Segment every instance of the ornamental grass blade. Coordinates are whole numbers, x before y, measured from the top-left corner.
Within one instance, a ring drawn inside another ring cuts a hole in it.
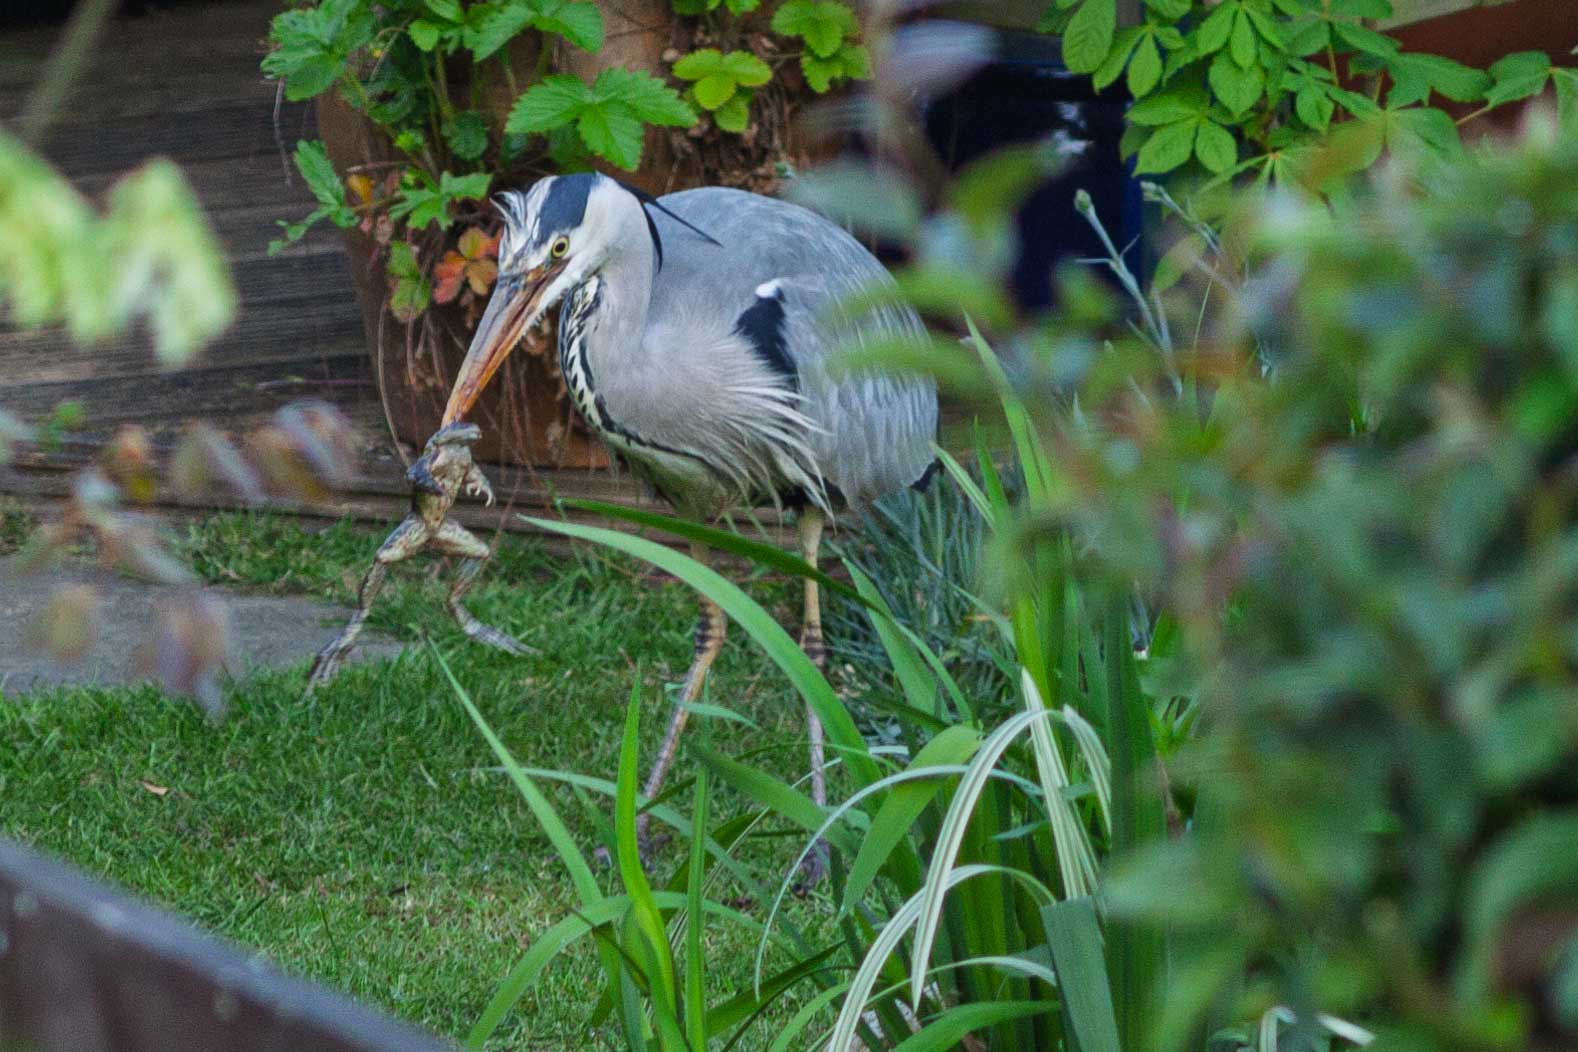
[[[774,544],[748,539],[735,532],[635,508],[584,499],[565,499],[559,502],[562,506],[632,523],[669,533],[745,559],[752,563],[795,576],[812,579],[821,587],[863,606],[865,601],[846,583],[834,578]]]
[[[1124,592],[1114,590],[1106,605],[1104,650],[1107,703],[1106,746],[1111,765],[1111,818],[1113,855],[1119,856],[1163,835],[1163,804],[1158,781],[1154,776],[1156,757],[1148,703],[1141,689],[1132,646],[1130,600]],[[1110,923],[1107,933],[1107,957],[1121,1040],[1126,1047],[1141,1049],[1150,1042],[1153,1009],[1163,1001],[1160,985],[1165,969],[1165,942],[1159,929],[1142,922],[1123,920]]]
[[[892,1052],[947,1052],[957,1047],[964,1038],[973,1032],[1007,1022],[1053,1011],[1058,1007],[1055,1001],[985,1001],[976,1003],[957,1005],[944,1011],[921,1029],[894,1046]]]
[[[558,922],[538,936],[518,963],[512,968],[468,1034],[465,1047],[470,1052],[481,1052],[486,1043],[518,1001],[531,987],[548,964],[569,945],[596,927],[616,920],[630,907],[629,897],[620,895],[607,897],[584,907],[573,915]]]
[[[427,646],[458,700],[473,721],[524,799],[568,871],[583,905],[589,905],[603,896],[589,865],[558,813],[494,732],[454,674],[437,647],[429,639]]]
[[[1021,713],[1007,720],[987,737],[968,766],[961,779],[939,829],[925,885],[920,893],[921,908],[910,962],[911,1008],[918,1010],[922,1000],[930,956],[942,922],[947,891],[952,885],[952,872],[977,802],[988,783],[993,769],[1016,737],[1035,721],[1056,718],[1056,713],[1044,710]],[[1058,807],[1057,800],[1047,800],[1048,807]]]
[[[686,946],[684,1021],[688,1044],[692,1052],[705,1052],[707,1033],[705,994],[705,961],[703,945],[704,922],[703,893],[706,854],[707,790],[707,771],[703,769],[698,772],[695,785],[690,850],[687,879]]]
[[[880,806],[850,868],[840,909],[845,914],[862,899],[895,850],[906,843],[916,820],[946,783],[944,776],[933,779],[919,780],[896,786]],[[919,750],[907,770],[912,773],[940,765],[964,764],[974,755],[983,740],[980,732],[971,727],[956,725],[941,732]],[[902,892],[911,893],[915,888],[901,886]]]
[[[1102,942],[1102,936],[1092,898],[1075,898],[1056,903],[1043,909],[1042,916],[1058,981],[1057,987],[1064,1014],[1082,1052],[1120,1052],[1118,1030]]]
[[[824,829],[825,812],[807,796],[769,774],[699,745],[692,745],[691,752],[726,783],[811,833],[816,834]],[[828,828],[822,834],[834,848],[852,856],[859,844],[849,830],[842,828]],[[866,818],[863,812],[851,812],[849,816],[852,822],[863,823]]]
[[[773,617],[739,588],[712,569],[683,554],[657,542],[608,529],[522,516],[523,520],[542,530],[593,542],[630,554],[671,574],[711,599],[766,652],[785,674],[822,723],[830,745],[843,755],[846,768],[860,787],[879,779],[880,772],[850,715],[821,672]]]
[[[995,529],[996,521],[996,507],[981,487],[957,459],[943,447],[934,445],[933,452],[950,477],[964,494],[981,517],[989,531]]]
[[[834,1001],[845,995],[849,988],[848,982],[841,982],[821,991],[804,1004],[787,1023],[783,1024],[766,1052],[787,1052],[798,1037],[817,1016]]]
[[[868,617],[900,682],[905,699],[913,709],[941,718],[945,717],[938,693],[939,684],[945,690],[963,720],[972,721],[975,715],[967,699],[941,661],[922,640],[898,621],[871,579],[853,563],[846,562],[846,566],[868,610]]]
[[[649,999],[655,1011],[662,1011],[672,1018],[677,1014],[675,975],[664,924],[640,859],[637,830],[637,812],[640,702],[638,673],[628,706],[620,757],[615,813],[616,855],[621,880],[631,900],[631,916],[634,932],[627,932],[627,948],[641,951],[637,956],[650,983]],[[660,1039],[667,1048],[670,1043],[664,1031],[660,1029]]]
[[[758,989],[748,988],[714,1006],[705,1016],[704,1037],[718,1035],[749,1020],[760,1013],[787,990],[803,979],[823,969],[830,958],[846,949],[842,943],[835,943],[778,973],[763,979]],[[706,1049],[704,1041],[695,1048]]]

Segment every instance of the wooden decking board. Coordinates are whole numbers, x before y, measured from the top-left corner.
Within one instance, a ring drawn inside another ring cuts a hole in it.
[[[89,416],[77,442],[49,455],[36,451],[0,480],[0,490],[43,500],[58,498],[65,471],[93,459],[97,443],[121,423],[138,422],[160,435],[173,435],[195,419],[240,433],[293,399],[316,398],[338,405],[371,434],[382,437],[382,414],[340,232],[320,230],[285,254],[269,258],[266,244],[278,234],[277,219],[298,220],[316,205],[279,150],[317,133],[309,104],[284,103],[275,117],[276,89],[258,70],[270,19],[282,8],[276,0],[222,0],[117,20],[107,29],[43,139],[40,151],[84,192],[97,200],[117,177],[157,155],[180,163],[229,259],[240,305],[235,323],[186,370],[162,370],[142,333],[96,347],[78,347],[61,331],[22,333],[0,325],[0,406],[29,419],[40,419],[65,400],[81,402]],[[16,117],[59,31],[56,25],[0,33],[0,122]],[[398,465],[392,446],[384,441],[383,457]]]

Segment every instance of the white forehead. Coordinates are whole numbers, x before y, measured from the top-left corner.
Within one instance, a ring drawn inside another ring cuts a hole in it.
[[[524,192],[505,192],[495,201],[505,221],[499,256],[501,270],[512,271],[528,269],[545,259],[553,241],[561,235],[569,237],[573,249],[578,245],[594,242],[608,233],[623,197],[629,196],[616,182],[596,173],[578,173],[573,175],[545,177]]]

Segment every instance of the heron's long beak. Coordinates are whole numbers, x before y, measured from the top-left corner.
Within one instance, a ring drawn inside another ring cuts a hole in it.
[[[541,301],[546,288],[562,267],[546,265],[531,269],[526,274],[500,278],[476,330],[445,408],[441,426],[446,426],[462,419],[475,403],[479,395],[528,328],[536,322],[545,308]]]

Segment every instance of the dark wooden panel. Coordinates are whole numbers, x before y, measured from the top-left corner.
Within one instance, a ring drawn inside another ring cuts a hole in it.
[[[154,427],[169,427],[184,421],[202,419],[228,426],[234,420],[251,418],[302,397],[320,397],[332,401],[359,397],[372,402],[377,397],[360,355],[346,354],[335,356],[305,355],[257,364],[231,364],[99,379],[76,379],[8,385],[4,393],[6,408],[26,418],[42,418],[63,401],[74,400],[83,404],[90,427],[106,430],[122,423],[135,422]]]
[[[259,958],[200,933],[187,923],[111,889],[70,868],[0,838],[0,1047],[42,1052],[439,1052],[447,1046],[432,1037],[401,1025],[325,989],[281,975]]]

